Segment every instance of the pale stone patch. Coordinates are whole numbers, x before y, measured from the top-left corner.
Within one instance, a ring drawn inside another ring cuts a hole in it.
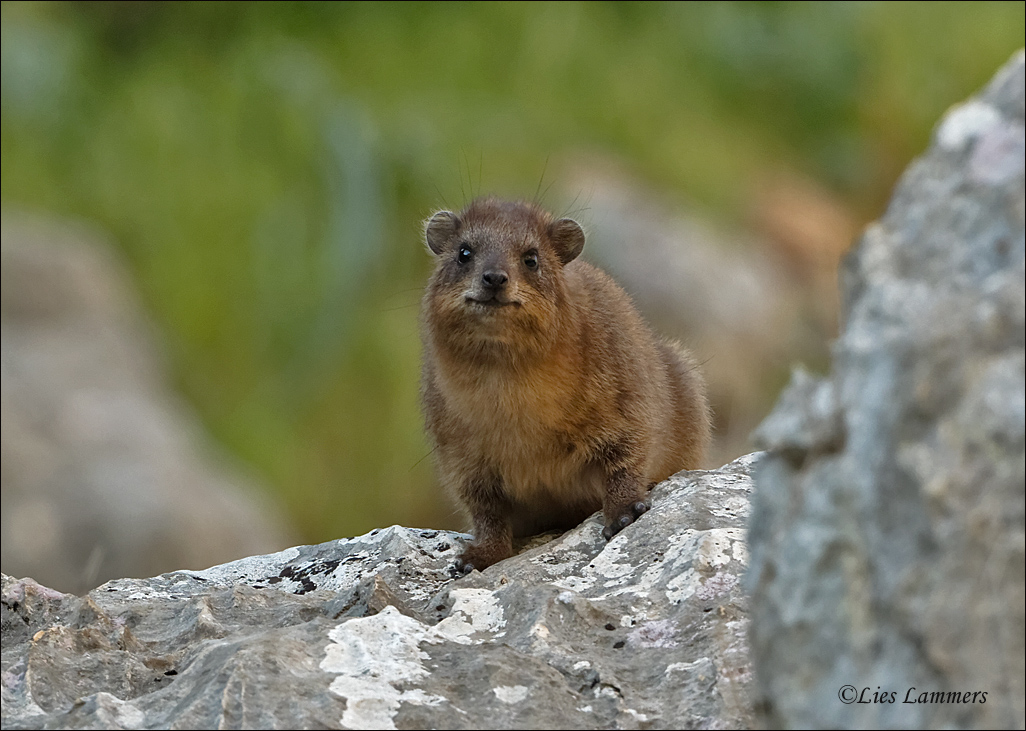
[[[525,686],[519,685],[513,686],[498,686],[493,688],[493,692],[500,701],[509,704],[513,704],[521,702],[527,697],[529,689]]]

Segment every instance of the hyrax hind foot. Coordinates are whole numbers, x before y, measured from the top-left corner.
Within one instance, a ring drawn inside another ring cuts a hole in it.
[[[466,549],[456,560],[453,567],[454,571],[457,576],[469,573],[476,569],[482,571],[492,565],[512,555],[512,547],[498,542],[473,542]]]
[[[611,516],[608,512],[607,517],[606,524],[602,532],[603,537],[608,541],[624,528],[631,524],[650,508],[644,501],[635,501],[617,510],[613,511]]]

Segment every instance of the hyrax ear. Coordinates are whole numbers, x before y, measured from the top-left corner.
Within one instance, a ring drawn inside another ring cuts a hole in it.
[[[452,212],[443,210],[436,213],[428,220],[425,230],[426,243],[433,253],[437,255],[441,254],[450,240],[459,230],[461,223],[458,217]]]
[[[559,257],[564,265],[575,259],[581,252],[585,243],[585,235],[580,225],[575,220],[564,218],[553,222],[549,226],[548,231],[550,239]]]

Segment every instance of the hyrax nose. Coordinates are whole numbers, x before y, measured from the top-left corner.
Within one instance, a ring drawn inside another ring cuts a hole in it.
[[[484,286],[489,289],[498,289],[504,287],[508,280],[508,276],[506,272],[500,269],[490,269],[483,272],[482,277],[482,281]]]

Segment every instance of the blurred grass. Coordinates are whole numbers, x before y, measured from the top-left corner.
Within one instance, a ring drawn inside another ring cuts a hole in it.
[[[420,242],[420,221],[437,205],[457,207],[478,189],[520,196],[533,194],[543,170],[589,154],[614,158],[642,178],[727,220],[744,218],[754,182],[777,168],[800,171],[826,184],[862,221],[878,216],[901,169],[927,145],[932,126],[946,107],[978,89],[1024,40],[1024,3],[339,3],[4,3],[2,7],[2,119],[0,146],[2,204],[89,218],[108,228],[129,257],[147,303],[166,332],[175,378],[219,439],[266,474],[310,542],[391,524],[450,526],[456,523],[437,492],[417,405],[417,302],[431,264]]]

